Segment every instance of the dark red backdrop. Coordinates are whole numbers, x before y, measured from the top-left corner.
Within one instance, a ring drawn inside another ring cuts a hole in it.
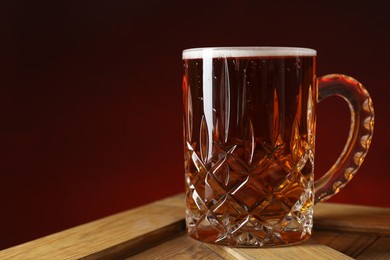
[[[388,189],[390,178],[387,157],[390,145],[387,130],[389,126],[389,66],[390,26],[387,2],[360,3],[301,1],[216,1],[202,2],[188,1],[15,1],[0,2],[0,249],[20,243],[183,191],[182,121],[181,112],[181,50],[189,47],[229,45],[282,45],[312,47],[318,50],[318,75],[341,72],[357,78],[367,86],[374,100],[377,124],[371,151],[357,176],[348,187],[331,201],[382,206],[390,206]],[[319,105],[316,168],[317,175],[326,171],[341,151],[347,135],[349,121],[348,106],[338,99],[331,99]]]

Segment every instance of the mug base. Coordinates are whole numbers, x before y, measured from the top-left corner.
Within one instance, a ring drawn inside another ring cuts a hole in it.
[[[190,238],[200,242],[217,245],[238,248],[269,248],[290,246],[297,245],[302,243],[309,239],[311,235],[306,233],[302,238],[300,232],[291,232],[291,234],[288,234],[288,240],[285,233],[283,238],[279,237],[278,235],[272,234],[269,236],[261,239],[250,234],[246,234],[244,240],[244,236],[233,238],[228,238],[216,240],[211,237],[197,237],[194,235],[185,234]]]

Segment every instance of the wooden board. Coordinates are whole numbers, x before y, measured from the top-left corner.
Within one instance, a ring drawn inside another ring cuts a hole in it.
[[[302,244],[288,247],[257,249],[248,249],[232,248],[202,243],[187,237],[184,231],[184,195],[181,194],[76,227],[20,245],[0,251],[0,259],[111,259],[116,258],[127,259],[257,259],[261,258],[284,259],[300,258],[305,257],[311,259],[349,259],[353,258],[364,259],[390,258],[390,209],[325,203],[317,205],[314,210],[314,233],[311,239]]]

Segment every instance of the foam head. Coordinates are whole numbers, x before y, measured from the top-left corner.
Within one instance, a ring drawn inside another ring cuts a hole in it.
[[[305,48],[291,47],[211,47],[209,48],[199,48],[187,49],[183,51],[182,58],[185,59],[201,59],[207,57],[217,58],[240,57],[263,57],[286,56],[316,56],[316,50],[312,49]]]

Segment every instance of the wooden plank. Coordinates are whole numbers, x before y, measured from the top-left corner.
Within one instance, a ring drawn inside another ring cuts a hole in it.
[[[184,206],[178,207],[180,200],[183,205],[183,194],[176,196],[121,213],[98,220],[23,244],[0,251],[0,259],[65,259],[94,258],[111,258],[129,254],[133,254],[150,246],[169,236],[177,234],[183,230],[184,226],[183,218],[184,216]]]
[[[361,232],[379,234],[390,234],[390,208],[384,208],[363,206],[328,203],[319,203],[314,208],[314,228],[318,230],[331,230],[344,231]]]
[[[135,260],[154,259],[176,259],[180,260],[193,259],[219,259],[223,260],[224,258],[219,255],[215,252],[206,246],[206,244],[198,242],[188,237],[182,231],[181,236],[167,241],[157,246],[140,253],[127,259]]]
[[[184,259],[225,259],[229,260],[244,259],[301,259],[303,255],[306,259],[351,259],[351,258],[335,250],[311,240],[301,244],[293,246],[272,248],[235,248],[202,243],[190,238],[183,234],[182,236],[171,240],[131,257],[130,259]]]
[[[390,259],[390,237],[381,237],[361,254],[357,257],[357,259],[362,260],[367,259],[371,260],[372,259]]]
[[[318,242],[318,243],[323,244],[345,254],[353,258],[355,258],[360,255],[363,251],[376,241],[380,236],[372,234],[356,233],[345,232],[327,231],[315,231],[311,238]]]

